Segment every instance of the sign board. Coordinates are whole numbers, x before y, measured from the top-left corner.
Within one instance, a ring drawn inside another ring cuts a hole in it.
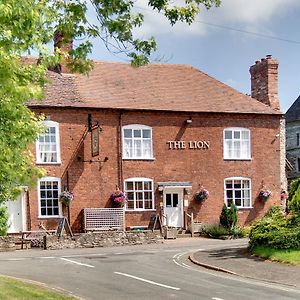
[[[162,230],[162,226],[159,214],[152,214],[150,217],[149,226],[148,224],[148,229],[154,231],[155,229],[159,229]]]
[[[93,128],[91,132],[91,147],[92,157],[100,155],[99,154],[99,127],[95,127],[97,128]]]
[[[72,231],[70,227],[70,225],[66,217],[61,217],[63,218],[59,218],[56,233],[56,234],[59,238],[62,234],[63,229],[65,230],[66,234],[69,234],[72,238],[73,236],[73,235]]]

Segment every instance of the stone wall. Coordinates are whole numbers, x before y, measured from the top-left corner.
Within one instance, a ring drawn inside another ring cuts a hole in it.
[[[55,235],[48,235],[44,237],[44,249],[57,250],[55,249],[78,248],[86,248],[103,247],[116,246],[135,245],[148,244],[159,243],[163,243],[163,240],[161,236],[155,232],[149,231],[130,232],[116,231],[107,231],[109,232],[87,233],[77,234],[72,238],[69,236],[65,236],[58,237]]]
[[[12,251],[16,250],[16,247],[13,237],[6,236],[4,237],[1,236],[0,239],[0,252],[8,251]]]

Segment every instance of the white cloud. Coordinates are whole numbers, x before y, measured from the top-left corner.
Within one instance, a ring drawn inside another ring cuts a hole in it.
[[[207,12],[204,7],[198,18],[199,22],[196,22],[190,26],[182,23],[178,23],[172,28],[164,16],[152,11],[147,5],[148,1],[142,0],[138,0],[135,6],[139,11],[145,15],[145,22],[142,27],[138,30],[138,36],[147,36],[163,34],[171,34],[176,36],[191,35],[195,35],[199,36],[204,35],[208,32],[208,25],[201,23],[201,21],[225,26],[238,28],[244,30],[249,30],[249,28],[259,33],[272,34],[270,29],[261,29],[261,26],[270,24],[276,17],[282,17],[294,9],[300,6],[300,0],[222,0],[221,6],[218,8],[212,8]]]

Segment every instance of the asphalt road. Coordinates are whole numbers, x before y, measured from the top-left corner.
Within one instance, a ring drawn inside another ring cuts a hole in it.
[[[225,241],[198,239],[178,239],[173,241],[168,241],[162,245],[151,245],[109,248],[79,249],[54,251],[32,250],[20,251],[9,253],[0,253],[0,273],[6,275],[27,279],[44,283],[50,287],[68,291],[77,296],[84,299],[103,299],[107,300],[128,299],[177,299],[192,300],[199,299],[222,300],[250,300],[270,299],[274,300],[293,299],[300,299],[300,291],[291,287],[272,284],[207,270],[195,265],[188,261],[188,254],[200,249],[211,249],[220,247],[227,243],[234,245],[239,245],[241,241]]]

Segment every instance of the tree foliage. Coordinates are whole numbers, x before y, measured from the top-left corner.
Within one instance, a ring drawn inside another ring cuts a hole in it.
[[[137,9],[133,0],[90,0],[90,4],[84,0],[3,0],[0,4],[0,130],[0,203],[8,199],[14,198],[21,185],[31,186],[43,172],[35,167],[33,158],[28,149],[29,145],[33,144],[42,129],[38,124],[40,119],[33,114],[24,104],[31,99],[42,99],[46,72],[49,67],[54,67],[63,60],[68,63],[71,70],[86,73],[92,68],[92,62],[86,58],[92,49],[91,38],[100,37],[109,50],[114,47],[130,57],[133,65],[140,65],[148,63],[151,52],[157,48],[154,38],[144,39],[134,38],[134,30],[143,25],[143,15]],[[194,20],[201,7],[209,8],[220,4],[220,0],[192,0],[175,2],[168,0],[149,0],[148,5],[151,10],[164,14],[172,26],[180,20],[189,24]],[[66,42],[72,39],[82,39],[75,49],[65,52],[58,50],[53,53],[48,47],[52,40],[56,30],[62,33]],[[40,54],[39,64],[29,65],[24,63],[21,59],[22,54],[31,54],[32,50]],[[87,19],[89,4],[93,7],[97,15],[97,23]]]
[[[294,212],[300,214],[300,178],[297,178],[291,182],[289,195],[288,202],[288,208],[289,210]]]

